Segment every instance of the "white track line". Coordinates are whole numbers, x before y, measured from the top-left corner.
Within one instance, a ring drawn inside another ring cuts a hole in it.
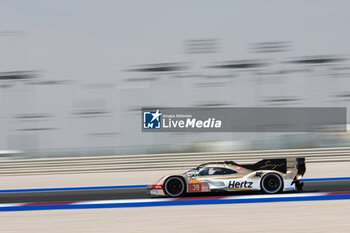
[[[80,205],[85,204],[83,205],[96,204],[109,204],[130,203],[137,203],[160,202],[175,201],[173,202],[180,201],[191,201],[206,200],[216,200],[215,198],[209,197],[207,199],[204,197],[199,198],[201,199],[194,198],[191,200],[191,197],[190,197],[182,199],[183,198],[159,198],[137,199],[133,199],[111,200],[105,200],[89,201],[85,201],[72,203],[69,205]],[[259,195],[233,196],[223,197],[219,196],[217,200],[233,199],[255,199],[274,198],[278,198],[299,197],[324,196],[328,194],[329,193],[299,193],[295,194],[265,194]]]
[[[70,204],[72,205],[91,204],[108,204],[125,203],[133,203],[152,202],[161,202],[170,201],[174,201],[174,199],[170,198],[149,198],[147,199],[132,199],[106,200],[88,201],[77,202]]]
[[[329,194],[330,193],[323,192],[321,193],[302,193],[284,194],[267,194],[255,195],[237,196],[239,197],[231,196],[225,197],[222,199],[256,199],[271,198],[296,197],[322,196]]]
[[[3,203],[5,204],[0,204],[0,208],[5,207],[11,207],[22,206],[26,204],[27,203]]]

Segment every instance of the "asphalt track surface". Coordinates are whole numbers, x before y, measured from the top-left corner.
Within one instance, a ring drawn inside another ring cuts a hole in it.
[[[0,193],[0,203],[10,203],[43,202],[65,202],[88,201],[96,200],[135,199],[151,198],[147,194],[145,188],[130,188],[132,189],[98,190],[72,191],[61,191],[39,192],[4,193]],[[346,180],[344,181],[325,181],[305,182],[303,192],[339,192],[350,191],[350,180]],[[236,192],[234,193],[212,193],[190,194],[188,195],[189,197],[229,195],[241,195],[248,194],[253,195],[256,193],[248,192]]]

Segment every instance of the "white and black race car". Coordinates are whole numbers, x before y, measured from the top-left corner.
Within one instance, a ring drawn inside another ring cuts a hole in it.
[[[306,170],[305,162],[305,158],[289,158],[285,159],[268,159],[262,160],[254,164],[239,164],[232,161],[206,163],[179,175],[171,175],[163,177],[155,184],[147,187],[149,195],[162,196],[178,197],[188,193],[224,191],[260,191],[264,193],[273,194],[285,191],[302,190],[303,184],[301,180]]]

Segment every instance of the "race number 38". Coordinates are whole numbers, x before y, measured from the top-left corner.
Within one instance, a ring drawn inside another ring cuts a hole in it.
[[[190,192],[201,192],[202,188],[201,183],[191,183],[190,186]]]

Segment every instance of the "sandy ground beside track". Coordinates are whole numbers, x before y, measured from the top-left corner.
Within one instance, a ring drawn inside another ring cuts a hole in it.
[[[186,170],[171,170],[167,171],[154,171],[132,172],[119,172],[97,173],[66,174],[44,175],[32,175],[10,176],[0,176],[0,190],[9,189],[32,188],[47,188],[68,187],[91,186],[101,186],[124,185],[136,185],[151,184],[157,181],[162,176],[170,174],[179,174],[184,172]],[[327,163],[307,164],[307,171],[304,178],[342,177],[350,177],[350,162],[337,162],[335,163]]]
[[[179,233],[192,232],[209,233],[218,232],[222,233],[229,232],[242,232],[247,233],[254,232],[319,232],[350,232],[350,200],[344,201],[325,201],[270,203],[223,205],[189,206],[157,207],[135,208],[107,209],[67,210],[12,212],[0,213],[0,232],[13,233],[21,233],[25,232],[36,233],[46,233],[75,232],[90,233],[95,232],[112,233],[143,233],[147,232],[154,233]]]

